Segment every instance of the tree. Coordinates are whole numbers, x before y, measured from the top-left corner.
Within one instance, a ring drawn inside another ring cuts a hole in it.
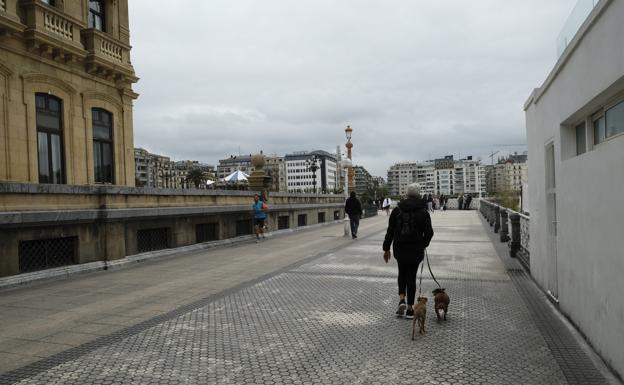
[[[186,182],[191,183],[197,188],[205,182],[205,178],[203,172],[198,168],[193,168],[188,171],[188,172],[186,176]]]

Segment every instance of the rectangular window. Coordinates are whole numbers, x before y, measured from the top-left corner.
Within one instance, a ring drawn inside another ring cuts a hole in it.
[[[62,104],[61,100],[48,94],[35,94],[38,157],[39,183],[61,184],[64,183],[64,178],[62,128]]]
[[[285,215],[286,216],[278,216],[278,229],[280,230],[289,228],[289,216]]]
[[[586,152],[586,126],[585,122],[582,123],[576,126],[575,131],[576,129],[576,155],[580,155]]]
[[[606,133],[605,137],[607,138],[624,132],[624,102],[620,102],[620,103],[609,109],[605,111],[606,129]]]
[[[105,18],[104,1],[100,0],[89,0],[89,7],[88,22],[89,28],[93,28],[101,31],[105,31]]]
[[[199,243],[217,240],[218,238],[218,223],[207,223],[205,224],[196,224],[196,242]]]
[[[298,217],[298,226],[306,226],[307,224],[307,214],[299,214]]]
[[[92,112],[93,142],[94,165],[95,183],[113,183],[113,151],[112,114],[102,109],[94,108]]]
[[[593,121],[594,138],[593,141],[594,145],[596,145],[604,141],[606,137],[605,132],[606,134],[605,127],[605,120],[604,115]]]

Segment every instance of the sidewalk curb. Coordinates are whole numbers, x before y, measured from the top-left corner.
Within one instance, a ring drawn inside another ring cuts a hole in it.
[[[13,288],[32,283],[36,283],[60,279],[70,278],[75,275],[89,273],[104,270],[116,270],[129,267],[135,264],[147,261],[157,260],[163,258],[184,255],[203,250],[221,247],[226,247],[246,243],[252,243],[255,239],[255,235],[248,235],[178,247],[130,255],[120,259],[109,261],[99,261],[60,267],[28,273],[19,274],[11,276],[0,278],[0,291]],[[303,231],[306,231],[337,224],[343,224],[343,219],[294,228],[276,230],[266,234],[267,238],[271,238]]]

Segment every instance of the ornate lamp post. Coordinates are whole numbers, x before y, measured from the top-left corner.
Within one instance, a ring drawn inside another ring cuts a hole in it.
[[[353,129],[348,125],[345,131],[347,141],[346,145],[347,151],[347,158],[352,161],[352,152],[353,144],[351,143],[352,133]],[[350,165],[347,172],[348,185],[350,190],[354,191],[354,171],[352,166]]]
[[[318,192],[317,191],[316,186],[316,171],[320,168],[318,164],[319,158],[315,155],[314,155],[310,158],[306,159],[306,163],[307,169],[311,171],[312,173],[313,185],[314,193]]]
[[[344,221],[344,236],[346,237],[351,237],[350,222],[345,212]],[[341,162],[341,167],[344,168],[346,174],[348,170],[352,165],[351,160],[347,158],[348,159],[343,159]],[[344,182],[344,186],[345,202],[349,197],[349,187],[348,180],[346,177]]]

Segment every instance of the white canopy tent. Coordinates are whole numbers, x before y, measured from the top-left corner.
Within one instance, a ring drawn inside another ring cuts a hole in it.
[[[234,183],[247,182],[248,180],[249,175],[239,170],[236,170],[236,171],[229,175],[222,180],[228,183]]]

